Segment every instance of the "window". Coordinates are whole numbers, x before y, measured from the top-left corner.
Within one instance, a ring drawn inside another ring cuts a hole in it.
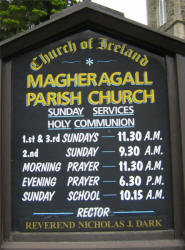
[[[167,21],[167,15],[166,4],[166,0],[159,0],[159,12],[160,22],[160,26],[166,23]]]

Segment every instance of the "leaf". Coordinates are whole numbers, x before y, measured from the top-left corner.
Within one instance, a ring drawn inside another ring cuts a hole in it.
[[[48,14],[46,11],[37,9],[33,9],[32,12],[33,13],[41,17],[49,15]]]
[[[19,11],[26,11],[26,6],[20,5],[22,6],[13,5],[9,5],[9,8],[10,12]]]
[[[8,18],[5,19],[4,20],[3,18],[2,23],[6,25],[10,28],[10,27],[15,28],[17,28],[18,27],[20,23],[19,20],[12,19]]]
[[[8,16],[9,15],[9,11],[7,10],[5,11],[0,11],[0,16]]]
[[[61,1],[62,0],[51,0],[51,3],[52,5],[57,7],[61,9],[62,8],[66,8],[68,4],[69,3],[65,0]]]

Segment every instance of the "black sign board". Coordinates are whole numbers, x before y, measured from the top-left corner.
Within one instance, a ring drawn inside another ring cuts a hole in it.
[[[155,230],[169,229],[173,227],[172,214],[171,180],[170,152],[168,106],[165,61],[163,57],[134,46],[126,41],[121,41],[87,30],[19,56],[13,60],[12,79],[13,104],[12,179],[13,207],[13,231],[36,232],[114,231]]]

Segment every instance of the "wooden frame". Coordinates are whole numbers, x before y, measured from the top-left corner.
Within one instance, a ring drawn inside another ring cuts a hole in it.
[[[185,244],[183,239],[184,225],[184,197],[185,181],[183,178],[183,172],[185,175],[185,156],[183,153],[185,149],[185,111],[184,113],[185,102],[183,93],[185,93],[184,85],[185,73],[183,67],[185,63],[185,43],[181,41],[146,28],[146,26],[138,25],[123,18],[121,14],[90,2],[86,2],[70,8],[66,10],[62,16],[58,16],[34,29],[0,44],[0,56],[2,59],[2,66],[0,60],[0,68],[2,68],[2,76],[0,73],[1,85],[1,108],[2,112],[1,117],[1,147],[1,157],[2,155],[0,177],[1,187],[0,191],[1,195],[0,209],[1,213],[0,221],[2,230],[0,240],[5,241],[2,245],[2,249],[34,249],[71,249],[117,249],[121,248],[126,249],[153,249],[163,247],[166,249],[184,249]],[[161,54],[166,57],[166,63],[169,104],[171,151],[173,190],[174,226],[174,230],[143,232],[75,233],[12,233],[11,230],[11,116],[12,112],[11,91],[11,61],[13,56],[23,52],[28,51],[57,39],[84,29],[91,29],[97,32],[101,32],[118,39],[123,39],[156,53]],[[51,244],[43,243],[51,240]]]

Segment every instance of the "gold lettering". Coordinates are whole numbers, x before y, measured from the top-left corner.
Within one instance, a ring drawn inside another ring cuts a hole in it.
[[[127,84],[125,83],[130,83],[131,85],[135,85],[135,81],[131,73],[132,72],[126,72],[123,82],[123,85]]]
[[[28,74],[27,77],[27,88],[32,88],[30,87],[34,88],[39,87],[39,88],[43,87],[43,75],[41,74],[38,75],[36,79],[36,81],[34,78],[32,74]]]
[[[26,230],[31,230],[32,228],[32,222],[26,222]]]
[[[160,219],[161,220],[157,219],[155,220],[156,224],[156,227],[162,227],[162,220]]]
[[[33,59],[30,64],[30,68],[35,71],[37,71],[43,67],[43,63],[39,64],[36,60],[39,58],[37,57],[33,58]]]

